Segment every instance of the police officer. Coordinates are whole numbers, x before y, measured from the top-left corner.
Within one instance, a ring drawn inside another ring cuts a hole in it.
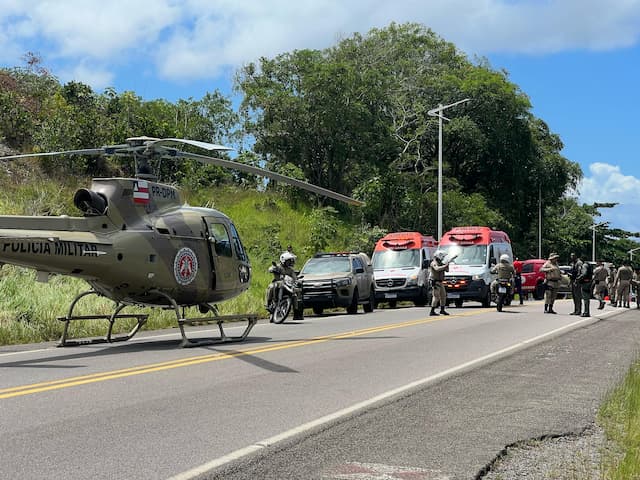
[[[604,299],[607,286],[606,284],[609,272],[602,260],[599,260],[595,269],[593,273],[594,297],[599,301],[598,309],[604,309],[605,305],[605,301]]]
[[[444,262],[446,255],[444,251],[439,250],[434,253],[433,259],[430,264],[430,280],[432,288],[432,302],[430,314],[432,316],[437,316],[436,308],[440,305],[440,314],[449,315],[445,310],[446,300],[446,290],[443,284],[445,277],[445,272],[448,271],[449,264],[455,257],[455,256],[448,261]]]
[[[519,301],[520,305],[524,305],[523,304],[522,277],[521,276],[523,264],[517,257],[513,262],[513,266],[515,270],[515,289],[519,296]]]
[[[293,320],[303,320],[303,310],[301,307],[301,293],[299,287],[297,287],[297,275],[294,269],[295,261],[298,258],[291,251],[287,250],[281,254],[279,259],[280,261],[278,265],[272,266],[269,269],[270,274],[275,269],[279,269],[283,275],[287,275],[291,277],[295,286],[294,288],[293,303],[293,311],[294,313]],[[271,282],[268,287],[266,297],[266,308],[271,314],[271,304],[273,300],[275,286],[275,282]]]
[[[574,307],[574,311],[569,315],[581,315],[582,311],[581,305],[582,297],[582,288],[580,284],[577,280],[578,275],[579,276],[583,266],[581,259],[577,257],[575,253],[570,253],[570,260],[571,269],[570,274],[570,285]]]
[[[511,264],[509,256],[506,254],[502,254],[499,259],[499,263],[493,267],[492,266],[491,273],[497,274],[497,278],[492,282],[491,287],[492,295],[497,293],[498,284],[500,280],[512,281],[513,278],[516,273],[514,266]]]
[[[545,274],[546,279],[545,304],[544,309],[545,313],[555,314],[558,313],[553,310],[553,306],[556,298],[562,273],[558,265],[559,254],[555,253],[551,253],[547,261],[543,265],[540,270]]]
[[[582,263],[580,271],[575,279],[580,288],[580,295],[583,305],[583,310],[582,317],[590,317],[590,301],[592,290],[593,272],[592,265],[585,261]]]
[[[624,307],[629,308],[630,285],[633,277],[633,271],[630,266],[628,260],[624,260],[622,266],[618,269],[615,280],[616,292],[616,305],[619,307]]]
[[[607,288],[611,306],[615,306],[616,304],[615,297],[616,299],[616,290],[615,281],[617,270],[614,264],[612,263],[609,268],[609,275],[607,279]]]
[[[632,288],[633,286],[636,301],[637,309],[640,309],[640,267],[636,267],[633,278],[631,282]]]

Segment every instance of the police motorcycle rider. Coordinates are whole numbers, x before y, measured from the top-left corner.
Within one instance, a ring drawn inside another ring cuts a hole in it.
[[[445,277],[445,273],[449,268],[449,263],[456,258],[457,255],[451,258],[446,263],[444,260],[446,256],[446,252],[439,250],[434,253],[433,259],[430,264],[430,280],[432,288],[432,301],[430,315],[432,316],[436,316],[440,314],[445,315],[450,315],[445,311],[446,299],[446,290],[443,284]],[[437,306],[440,306],[440,312],[436,313]]]
[[[514,278],[516,274],[516,271],[507,254],[502,254],[499,259],[499,263],[491,268],[491,273],[497,274],[497,278],[491,282],[491,292],[493,296],[497,296],[499,281],[509,281],[512,286],[509,295],[513,297],[513,292]]]
[[[271,266],[268,268],[269,273],[275,273],[279,272],[282,276],[286,275],[291,277],[294,285],[293,306],[293,320],[303,320],[303,313],[301,289],[298,282],[296,273],[293,267],[297,258],[289,249],[280,255],[279,263]],[[265,308],[272,314],[272,303],[275,292],[276,282],[272,281],[267,287]]]

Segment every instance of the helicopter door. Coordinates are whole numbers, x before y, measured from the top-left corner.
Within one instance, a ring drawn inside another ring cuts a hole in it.
[[[214,218],[205,218],[209,243],[209,251],[212,263],[215,269],[215,289],[220,291],[231,290],[237,288],[238,278],[237,273],[237,262],[233,257],[232,245],[229,233],[225,224]]]

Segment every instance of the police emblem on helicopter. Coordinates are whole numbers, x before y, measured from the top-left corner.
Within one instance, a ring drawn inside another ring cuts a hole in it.
[[[177,252],[174,261],[174,275],[177,282],[181,285],[188,285],[195,279],[198,268],[198,263],[196,255],[190,248],[184,247]]]

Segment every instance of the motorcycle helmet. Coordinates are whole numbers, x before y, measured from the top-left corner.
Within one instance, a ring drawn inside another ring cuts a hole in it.
[[[288,266],[293,266],[297,257],[292,253],[288,251],[281,253],[280,259],[280,263],[283,265]]]
[[[500,262],[504,263],[508,263],[510,260],[509,256],[506,254],[502,254],[500,257]]]
[[[441,262],[443,262],[445,257],[446,257],[446,253],[445,252],[441,250],[437,250],[434,254],[434,258]]]

